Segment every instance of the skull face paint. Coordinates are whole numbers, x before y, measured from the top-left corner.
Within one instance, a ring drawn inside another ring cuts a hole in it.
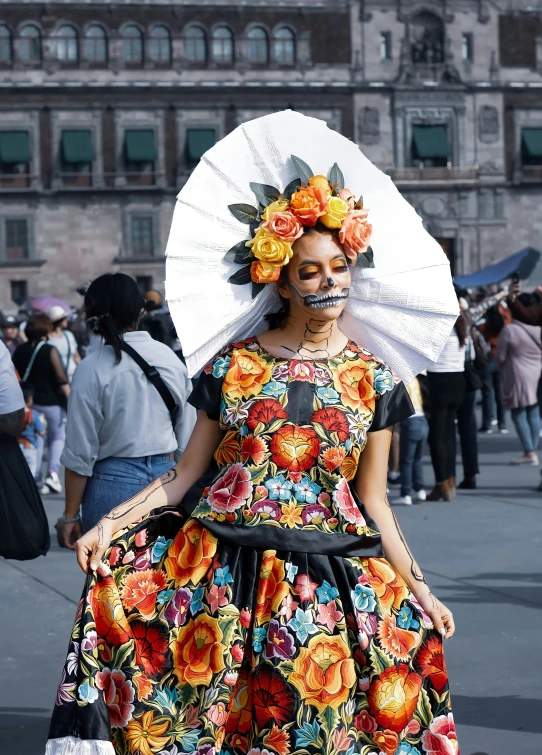
[[[302,295],[293,283],[288,283],[288,285],[302,302],[305,307],[310,308],[316,308],[321,309],[335,306],[348,298],[349,294],[350,288],[345,288],[319,295],[315,294]]]

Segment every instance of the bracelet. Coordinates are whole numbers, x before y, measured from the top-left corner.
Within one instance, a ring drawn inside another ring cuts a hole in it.
[[[78,512],[75,517],[70,518],[62,515],[58,519],[64,523],[73,523],[77,522],[81,520],[81,516]]]

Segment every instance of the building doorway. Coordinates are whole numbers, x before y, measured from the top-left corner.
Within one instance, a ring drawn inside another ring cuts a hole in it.
[[[456,263],[455,254],[455,238],[451,238],[435,237],[436,240],[441,246],[449,260],[451,269],[452,276],[455,275],[455,261]]]

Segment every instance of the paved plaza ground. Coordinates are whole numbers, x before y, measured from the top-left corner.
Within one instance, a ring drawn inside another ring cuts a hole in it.
[[[445,645],[451,684],[452,698],[462,755],[542,755],[542,493],[534,492],[539,480],[539,469],[509,467],[509,459],[518,454],[519,443],[512,433],[508,436],[493,435],[481,439],[481,472],[478,491],[462,493],[451,503],[427,503],[395,509],[409,542],[434,592],[454,610],[457,635]],[[0,561],[0,755],[42,755],[52,707],[76,607],[84,581],[72,552],[61,550],[54,540],[48,557],[29,562]],[[44,498],[51,527],[64,506],[60,496]],[[426,462],[427,482],[433,477]]]

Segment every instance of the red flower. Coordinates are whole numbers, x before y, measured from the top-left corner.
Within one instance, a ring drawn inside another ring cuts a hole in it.
[[[374,717],[371,716],[367,710],[363,710],[354,718],[354,725],[357,729],[367,733],[371,733],[375,731],[379,727]]]
[[[244,655],[244,651],[242,645],[238,643],[237,643],[233,645],[231,650],[232,656],[236,662],[240,663],[242,660]]]
[[[422,648],[418,651],[416,659],[420,672],[423,678],[429,677],[432,685],[437,692],[441,693],[448,683],[448,679],[445,660],[443,653],[442,640],[437,636],[432,636],[427,639]]]
[[[277,430],[273,435],[270,444],[270,449],[272,453],[272,459],[279,468],[295,472],[308,470],[313,466],[320,450],[320,442],[313,428],[296,425],[285,425]]]
[[[213,510],[220,513],[233,512],[242,506],[251,494],[252,488],[252,484],[250,472],[241,464],[234,464],[228,470],[225,475],[218,479],[212,486],[209,492],[208,501]]]
[[[168,639],[167,630],[161,623],[144,623],[140,621],[134,621],[131,625],[132,632],[135,640],[137,664],[142,667],[146,674],[151,678],[155,678],[164,670],[166,663],[166,657],[168,649]]]
[[[243,440],[241,446],[241,459],[245,464],[250,458],[257,465],[262,464],[265,460],[265,456],[268,449],[266,443],[262,438],[251,435],[247,435]]]
[[[339,512],[346,521],[359,527],[364,527],[366,523],[353,497],[345,477],[341,479],[333,493],[333,499],[338,508]]]
[[[251,620],[251,613],[252,612],[247,609],[243,608],[240,612],[240,623],[245,627],[249,627]]]
[[[327,407],[314,412],[312,416],[312,421],[321,424],[329,433],[336,432],[340,442],[345,442],[349,436],[349,428],[348,423],[343,412],[334,407]]]
[[[456,730],[452,713],[451,712],[446,715],[437,716],[430,724],[429,730],[424,731],[421,738],[421,743],[427,755],[459,755]]]
[[[245,424],[253,432],[260,421],[264,425],[268,425],[276,419],[287,419],[288,413],[278,401],[274,399],[263,399],[254,403],[251,408]]]
[[[280,673],[270,665],[266,664],[259,667],[253,677],[253,710],[259,729],[267,728],[270,721],[279,725],[293,720],[296,708],[296,701],[294,693],[287,685]]]
[[[315,372],[314,365],[309,361],[294,361],[290,363],[289,372],[290,377],[298,381],[311,381],[314,377]]]
[[[127,680],[125,675],[119,668],[112,671],[107,667],[96,674],[96,687],[104,692],[104,699],[108,710],[110,722],[112,728],[121,728],[125,727],[131,718],[134,708],[133,702],[135,693],[131,681]]]

